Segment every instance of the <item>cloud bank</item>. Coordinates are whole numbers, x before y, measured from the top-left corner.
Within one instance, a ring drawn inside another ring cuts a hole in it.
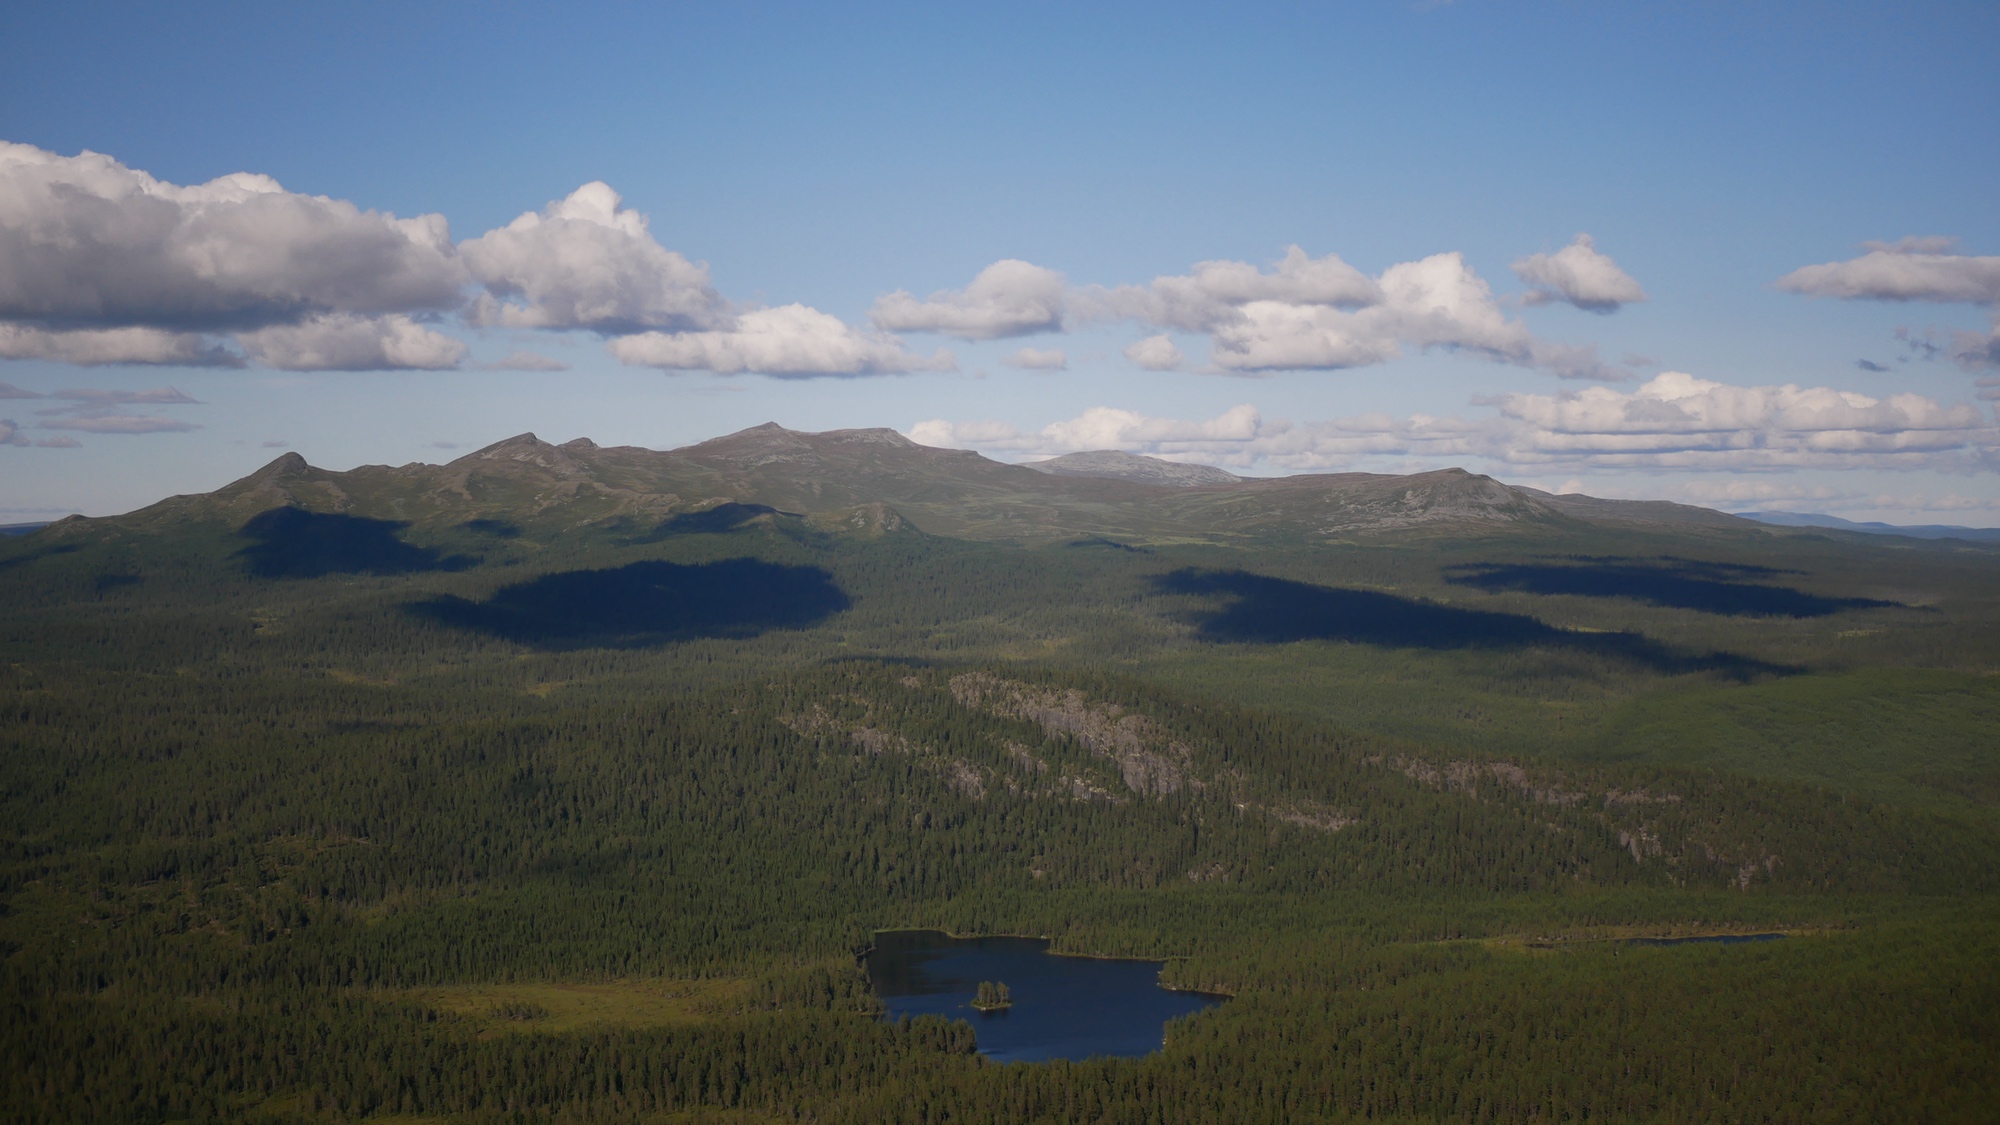
[[[1971,256],[1953,253],[1956,240],[1939,236],[1905,237],[1894,243],[1865,243],[1866,254],[1850,260],[1802,267],[1776,280],[1779,289],[1812,297],[1899,302],[1964,303],[1987,306],[1993,313],[1992,327],[1986,332],[1955,330],[1941,336],[1934,328],[1919,336],[1902,327],[1896,334],[1924,358],[1947,356],[1967,371],[2000,370],[2000,256]]]
[[[981,341],[1059,332],[1090,322],[1131,321],[1159,332],[1127,349],[1131,362],[1150,370],[1180,369],[1187,361],[1167,332],[1206,334],[1211,369],[1239,373],[1367,367],[1413,352],[1446,349],[1573,378],[1621,379],[1591,348],[1542,340],[1504,312],[1488,286],[1456,252],[1400,263],[1373,278],[1331,254],[1316,259],[1295,245],[1269,267],[1220,259],[1141,285],[1072,287],[1061,273],[1020,259],[997,260],[962,287],[921,298],[899,289],[875,300],[865,329],[803,305],[737,304],[718,293],[707,266],[657,242],[646,217],[596,180],[505,225],[455,244],[442,215],[404,217],[288,190],[268,176],[240,172],[191,186],[171,184],[93,151],[67,157],[27,145],[0,143],[0,359],[43,359],[72,364],[255,365],[294,371],[449,369],[462,366],[469,349],[447,327],[595,333],[619,361],[675,371],[756,372],[782,377],[878,375],[953,368],[950,352],[913,353],[894,333],[917,332]],[[1565,250],[1516,262],[1534,304],[1557,300],[1604,312],[1645,297],[1637,283],[1581,236]],[[1056,371],[1068,363],[1055,349],[1024,349],[1009,358],[1013,366]]]
[[[1668,371],[1629,392],[1601,386],[1559,395],[1510,394],[1486,402],[1492,413],[1478,417],[1374,414],[1309,423],[1265,419],[1248,403],[1205,421],[1165,419],[1100,406],[1032,432],[995,422],[956,423],[938,418],[917,424],[908,435],[925,444],[1027,455],[1048,455],[1107,448],[1220,465],[1306,471],[1346,469],[1364,457],[1422,458],[1431,462],[1475,458],[1518,469],[1727,472],[1835,469],[1982,471],[2000,470],[2000,433],[1982,410],[1970,405],[1946,406],[1922,395],[1902,394],[1880,399],[1825,387],[1739,387]]]
[[[199,334],[136,326],[116,328],[59,331],[27,325],[0,322],[0,359],[44,359],[80,366],[121,365],[170,365],[220,367],[240,366],[242,361],[220,345]]]
[[[197,424],[155,413],[137,413],[134,408],[200,404],[198,400],[177,389],[169,387],[140,391],[87,389],[65,389],[46,395],[6,386],[13,394],[5,397],[54,399],[59,405],[36,411],[41,428],[105,434],[138,434],[191,431],[203,428]],[[34,442],[36,446],[70,448],[79,445],[73,438],[59,436]],[[18,423],[9,420],[14,440],[0,443],[20,445],[30,444]]]
[[[228,367],[249,363],[290,371],[433,370],[460,367],[470,348],[441,329],[452,318],[463,327],[593,332],[608,339],[612,355],[627,363],[729,374],[750,371],[782,376],[883,374],[952,368],[949,352],[915,356],[884,331],[864,331],[805,306],[763,307],[733,304],[716,292],[705,267],[656,242],[643,216],[604,183],[593,182],[502,227],[455,245],[442,215],[404,219],[339,200],[288,191],[270,177],[241,172],[193,186],[174,185],[93,151],[68,158],[27,145],[0,142],[0,359],[41,359],[77,365],[140,364]],[[1006,300],[1022,280],[1003,269],[986,271],[963,298],[969,305]],[[502,360],[509,369],[562,370],[555,361]],[[970,337],[1011,331],[998,321],[983,329],[966,321],[956,327]]]
[[[1064,330],[1078,324],[1129,321],[1163,331],[1127,348],[1127,358],[1146,370],[1173,370],[1186,361],[1166,331],[1208,334],[1210,364],[1217,370],[1240,373],[1341,369],[1386,363],[1412,351],[1451,350],[1573,378],[1620,379],[1629,373],[1599,361],[1594,348],[1545,341],[1505,313],[1486,282],[1455,251],[1393,266],[1372,278],[1332,254],[1315,259],[1295,245],[1268,268],[1227,260],[1199,262],[1185,275],[1159,277],[1144,285],[1066,287],[1061,274],[1019,260],[996,261],[963,290],[940,292],[922,301],[901,290],[879,299],[870,317],[883,330],[936,333],[977,340]],[[1606,310],[1645,296],[1635,283],[1583,240],[1533,269],[1573,291],[1563,299]]]

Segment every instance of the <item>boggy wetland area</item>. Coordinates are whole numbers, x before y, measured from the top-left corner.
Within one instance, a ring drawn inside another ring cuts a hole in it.
[[[669,453],[513,438],[446,464],[321,471],[293,454],[219,491],[0,539],[0,1121],[874,1122],[1981,1122],[2000,1104],[2000,677],[2000,552],[1982,543],[1764,526],[1701,509],[1553,496],[1462,472],[1177,481],[1112,457],[1070,477],[914,445],[885,430],[800,434],[769,425]]]

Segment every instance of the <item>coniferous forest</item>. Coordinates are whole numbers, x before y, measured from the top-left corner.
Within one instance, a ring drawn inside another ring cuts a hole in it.
[[[546,508],[404,522],[297,504],[159,520],[70,520],[0,546],[0,1120],[56,1121],[849,1122],[1981,1122],[2000,1100],[2000,553],[1967,544],[1575,520],[1336,537],[932,534],[917,517],[812,518],[745,501],[654,516],[563,519]],[[996,1065],[964,1020],[882,1020],[861,961],[880,929],[1048,936],[1057,951],[1165,960],[1164,983],[1233,997],[1169,1027],[1165,1049],[1144,1058]],[[1671,939],[1779,934],[1740,944]]]

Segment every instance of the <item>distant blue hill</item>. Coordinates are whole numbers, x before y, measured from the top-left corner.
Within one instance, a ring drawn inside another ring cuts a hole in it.
[[[1877,522],[1857,522],[1826,515],[1777,511],[1737,513],[1744,518],[1776,526],[1822,528],[1873,534],[1887,534],[1926,539],[1941,539],[1950,538],[1981,542],[2000,542],[2000,528],[1972,528],[1948,525],[1923,525],[1903,526]]]
[[[0,536],[9,536],[24,535],[48,526],[49,521],[26,523],[0,524]]]

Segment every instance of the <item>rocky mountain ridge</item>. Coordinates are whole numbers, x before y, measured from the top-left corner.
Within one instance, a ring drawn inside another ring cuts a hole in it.
[[[1679,530],[1755,530],[1758,525],[1702,508],[1544,493],[1453,468],[1409,475],[1342,473],[1256,478],[1107,450],[1026,466],[993,461],[975,452],[922,446],[887,428],[803,433],[770,423],[681,448],[602,447],[585,438],[554,445],[528,432],[439,465],[363,466],[343,472],[315,468],[297,453],[286,453],[254,473],[211,493],[175,497],[121,517],[64,520],[50,530],[61,536],[104,525],[143,532],[199,520],[239,525],[262,512],[285,506],[435,528],[481,524],[572,529],[618,524],[642,529],[707,513],[803,518],[826,530],[877,533],[911,528],[942,536],[1034,544],[1093,538],[1128,545],[1186,542],[1303,541],[1402,533],[1483,533],[1574,524],[1670,525]]]

